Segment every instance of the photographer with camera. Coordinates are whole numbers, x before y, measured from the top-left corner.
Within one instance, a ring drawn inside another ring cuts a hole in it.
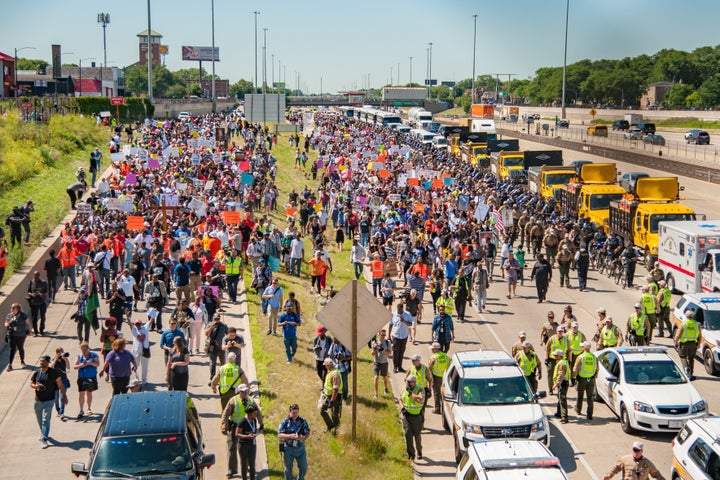
[[[373,370],[374,374],[374,398],[378,398],[378,381],[380,376],[382,376],[384,384],[384,394],[389,395],[388,376],[388,358],[393,354],[392,344],[387,338],[385,329],[378,331],[378,336],[372,341],[371,346],[372,354],[374,358]]]
[[[40,358],[40,368],[33,373],[30,380],[30,386],[35,392],[35,398],[34,407],[38,423],[41,433],[41,445],[44,450],[48,447],[48,441],[52,411],[55,401],[56,391],[60,392],[63,404],[67,405],[68,401],[65,388],[60,373],[56,370],[50,367],[51,357],[46,355]]]
[[[30,331],[31,327],[30,320],[26,313],[22,311],[20,304],[14,303],[11,307],[11,313],[8,314],[4,323],[6,330],[6,335],[5,340],[10,346],[10,350],[9,361],[7,371],[13,371],[12,364],[17,351],[20,357],[22,367],[26,366],[24,361],[25,355],[24,344],[26,338]]]
[[[51,362],[50,367],[56,370],[60,374],[62,382],[66,390],[70,387],[70,382],[67,375],[69,364],[68,358],[69,356],[69,352],[64,352],[63,347],[57,347],[55,356]],[[62,400],[59,389],[55,396],[55,407],[58,414],[62,421],[68,420],[64,414],[65,405]]]
[[[210,377],[211,379],[215,376],[218,360],[221,365],[225,363],[225,352],[222,348],[222,341],[228,330],[227,325],[221,321],[220,314],[215,314],[211,323],[205,328],[205,352],[210,358]]]
[[[234,353],[237,359],[237,363],[240,364],[241,360],[241,349],[245,347],[245,344],[243,336],[237,334],[237,329],[234,327],[228,327],[227,334],[223,337],[222,344],[222,350],[224,350],[226,355],[230,353]]]
[[[26,298],[31,309],[31,316],[34,334],[35,337],[44,335],[46,320],[46,316],[48,300],[48,283],[40,278],[40,271],[35,271],[33,278],[29,283]]]

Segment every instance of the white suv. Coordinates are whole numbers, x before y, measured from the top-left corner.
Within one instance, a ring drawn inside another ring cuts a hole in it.
[[[553,455],[545,445],[539,442],[531,440],[498,440],[477,441],[470,445],[467,452],[458,465],[456,480],[486,480],[522,478],[524,480],[568,480],[567,476],[560,464],[559,459]]]
[[[684,294],[673,311],[673,332],[685,321],[685,310],[692,310],[695,314],[695,319],[701,327],[703,341],[698,347],[698,353],[702,357],[706,372],[711,375],[716,376],[720,375],[720,294],[698,293]]]
[[[484,351],[476,350],[455,353],[443,378],[442,391],[443,396],[442,411],[443,426],[448,431],[453,428],[456,461],[459,462],[471,443],[477,440],[504,438],[517,438],[535,440],[550,445],[550,436],[548,422],[537,400],[545,396],[545,392],[533,393],[517,363],[506,351]]]
[[[672,442],[672,462],[671,479],[693,480],[720,479],[720,446],[717,440],[720,435],[720,417],[707,417],[701,419],[689,420],[679,432]]]

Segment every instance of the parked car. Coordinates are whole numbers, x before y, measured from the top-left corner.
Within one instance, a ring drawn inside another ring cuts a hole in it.
[[[640,129],[636,127],[633,127],[625,131],[623,135],[625,139],[634,140],[641,140],[643,135],[643,133]]]
[[[648,122],[641,122],[636,125],[640,130],[641,130],[643,134],[647,135],[648,134],[654,134],[656,131],[656,127],[654,123]]]
[[[647,173],[643,172],[627,172],[622,175],[619,184],[624,189],[629,192],[634,192],[636,183],[639,178],[646,178],[651,176]]]
[[[628,434],[638,430],[660,432],[679,431],[688,420],[706,417],[708,413],[708,404],[691,383],[688,377],[670,355],[665,347],[612,347],[594,353],[598,359],[598,371],[596,377],[596,397],[603,400],[614,413],[619,417],[622,430]]]
[[[643,137],[643,143],[654,145],[665,146],[665,139],[663,136],[656,134],[648,134]]]
[[[720,445],[717,440],[720,433],[720,417],[715,416],[688,421],[672,441],[672,469],[670,479],[696,480],[715,479],[720,478]]]
[[[687,143],[693,143],[698,145],[703,144],[710,144],[710,138],[709,134],[705,131],[698,129],[690,129],[684,136]]]
[[[673,332],[682,325],[686,318],[684,311],[689,310],[694,312],[696,321],[700,325],[702,334],[702,342],[698,346],[697,353],[702,357],[704,366],[707,373],[714,376],[720,376],[720,296],[716,293],[685,293],[672,311]],[[703,272],[711,273],[706,268]]]
[[[616,120],[612,125],[612,130],[614,131],[618,130],[625,131],[623,130],[628,130],[630,126],[629,122],[626,120]]]
[[[557,121],[557,128],[569,128],[569,121],[564,119],[562,119]]]
[[[479,440],[469,446],[468,451],[460,462],[455,476],[456,480],[486,480],[522,478],[524,480],[567,480],[567,476],[559,461],[542,442],[531,440],[498,439],[494,440]]]
[[[192,113],[183,111],[184,112],[179,112],[178,116],[178,120],[183,121],[188,120],[191,118],[191,114]]]

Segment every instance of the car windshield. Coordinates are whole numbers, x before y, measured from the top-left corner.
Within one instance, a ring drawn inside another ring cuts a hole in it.
[[[461,392],[462,398],[463,405],[494,405],[509,404],[528,403],[533,400],[532,394],[527,383],[524,378],[517,376],[518,377],[498,378],[472,379],[464,379]]]
[[[686,379],[683,376],[678,366],[672,360],[660,360],[658,361],[630,361],[624,363],[625,382],[629,384],[679,384],[686,383]]]
[[[555,185],[560,185],[570,183],[571,180],[577,176],[573,173],[564,173],[562,174],[550,174],[546,175],[545,183],[550,186]]]
[[[720,330],[720,310],[702,310],[702,314],[703,328],[710,330]]]
[[[504,157],[503,162],[505,167],[518,166],[523,166],[524,161],[524,157]]]
[[[688,213],[686,214],[659,214],[651,215],[650,220],[650,233],[658,233],[658,225],[660,222],[677,221],[692,221],[696,220],[695,215]]]
[[[591,195],[590,200],[590,210],[600,210],[609,209],[609,205],[611,201],[618,201],[622,199],[623,195],[619,193],[617,194],[597,194]]]
[[[106,438],[102,440],[94,459],[91,475],[98,478],[123,476],[123,474],[135,476],[140,475],[157,475],[171,473],[183,473],[193,469],[193,464],[187,443],[182,435],[147,435],[141,436]]]

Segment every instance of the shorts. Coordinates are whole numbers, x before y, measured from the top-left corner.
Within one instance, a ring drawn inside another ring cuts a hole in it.
[[[94,390],[88,390],[84,388],[83,387],[83,381],[88,380],[94,383],[95,385],[95,390],[97,390],[98,386],[97,380],[97,376],[92,378],[78,378],[77,381],[78,389],[80,392],[87,391],[94,391]]]
[[[394,298],[395,297],[384,297],[383,295],[382,300],[383,306],[390,306],[393,304]]]
[[[417,326],[417,315],[412,316],[411,314],[412,321],[412,325],[411,328],[416,328]]]
[[[388,376],[388,362],[384,362],[386,363],[374,363],[373,366],[373,371],[375,376],[379,376],[386,377]]]
[[[508,277],[507,276],[506,281],[509,286],[516,286],[517,284],[517,278]]]

